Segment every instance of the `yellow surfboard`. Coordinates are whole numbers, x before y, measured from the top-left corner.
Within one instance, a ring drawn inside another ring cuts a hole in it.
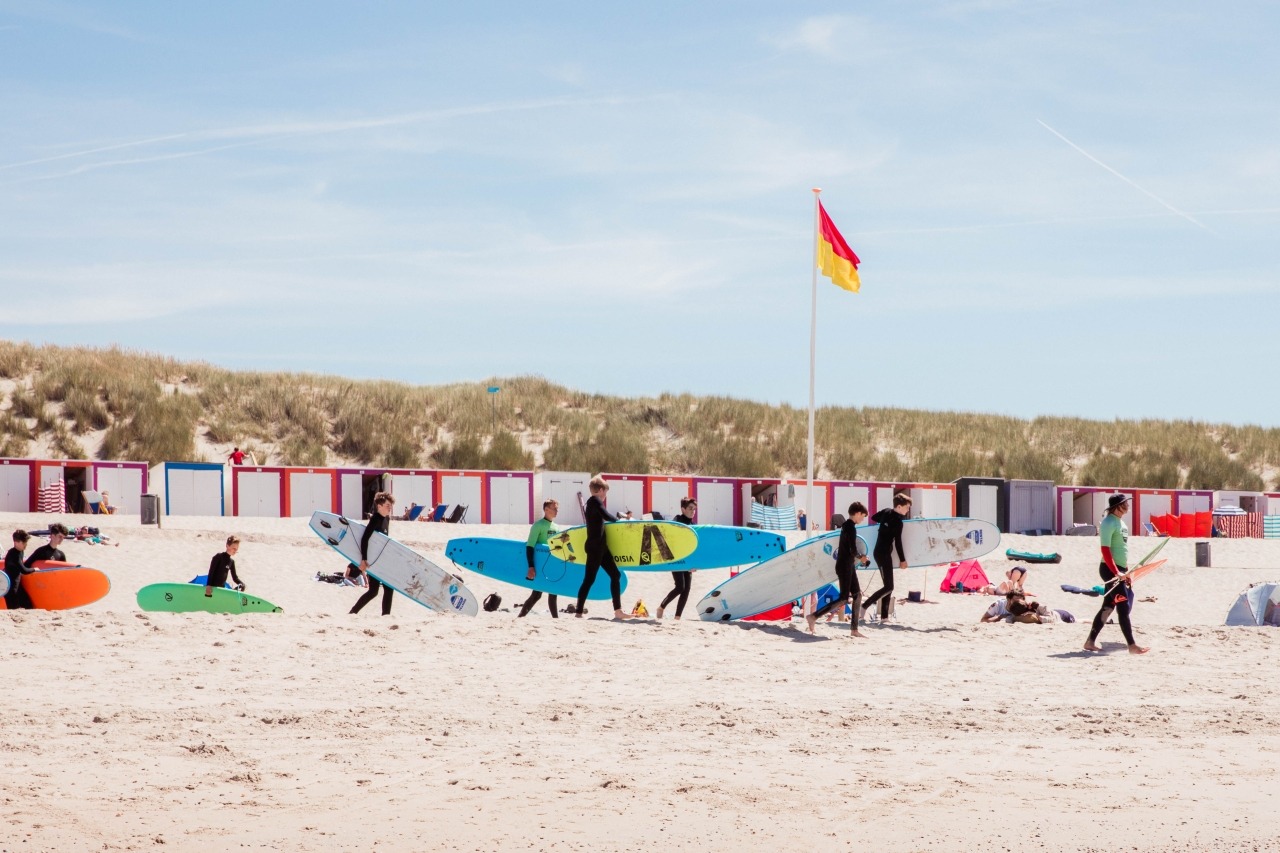
[[[630,571],[667,570],[666,565],[688,558],[697,549],[698,535],[693,528],[676,522],[628,520],[606,523],[605,528],[606,544],[618,567]],[[584,564],[586,559],[587,527],[577,526],[553,535],[549,543],[552,556],[569,563]]]

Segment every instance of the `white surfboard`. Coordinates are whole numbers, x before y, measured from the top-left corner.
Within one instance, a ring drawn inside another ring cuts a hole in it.
[[[378,580],[420,604],[434,610],[473,616],[479,613],[479,603],[474,595],[457,577],[401,543],[375,531],[369,545],[369,573]],[[357,564],[361,561],[360,542],[365,530],[365,524],[331,513],[316,510],[310,521],[311,529],[350,562]]]
[[[838,583],[835,561],[840,532],[834,531],[808,540],[776,557],[756,565],[716,587],[697,604],[697,613],[703,621],[726,621],[756,615],[802,597],[828,584]],[[912,519],[903,522],[903,547],[909,567],[929,566],[978,557],[989,553],[1000,544],[1000,532],[994,525],[984,521],[960,518]],[[859,552],[873,553],[879,530],[878,524],[858,527],[860,543]]]

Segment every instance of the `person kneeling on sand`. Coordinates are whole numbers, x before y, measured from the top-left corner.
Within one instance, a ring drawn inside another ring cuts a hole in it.
[[[214,555],[211,561],[205,587],[205,597],[212,597],[213,588],[223,589],[229,574],[236,585],[235,590],[244,592],[245,586],[237,574],[235,566],[234,557],[238,550],[240,542],[239,538],[233,535],[227,538],[225,550]]]

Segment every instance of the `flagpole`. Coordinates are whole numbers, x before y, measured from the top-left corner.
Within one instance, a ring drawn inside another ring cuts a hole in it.
[[[813,188],[814,200],[814,229],[812,241],[813,248],[811,292],[811,318],[809,400],[808,413],[806,513],[808,518],[813,519],[813,487],[815,460],[815,378],[816,372],[817,284],[820,188]],[[809,537],[813,529],[813,522],[806,524],[805,537]],[[815,517],[821,518],[822,512]]]

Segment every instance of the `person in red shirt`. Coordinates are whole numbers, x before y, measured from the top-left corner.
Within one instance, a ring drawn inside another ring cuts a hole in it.
[[[236,466],[243,465],[245,453],[236,446],[228,457],[232,464]]]

